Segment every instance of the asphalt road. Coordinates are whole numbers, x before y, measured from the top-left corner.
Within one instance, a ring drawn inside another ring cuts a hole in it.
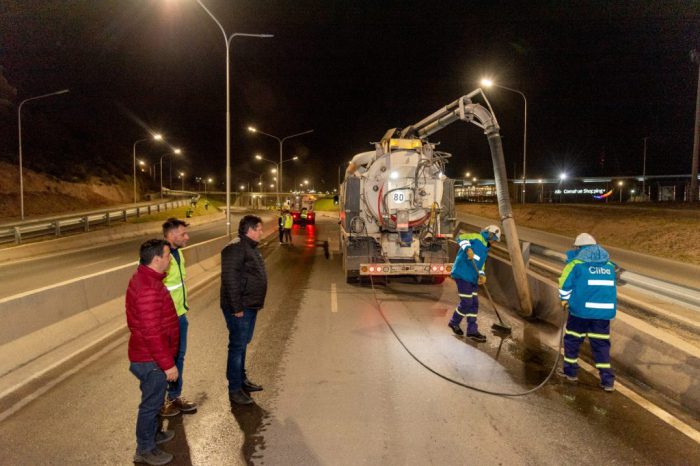
[[[534,394],[517,398],[498,397],[469,390],[436,376],[411,358],[381,317],[380,308],[404,344],[430,368],[450,378],[488,390],[519,391],[539,384],[555,357],[543,342],[557,338],[556,329],[533,325],[525,331],[525,341],[501,340],[489,334],[489,341],[479,346],[454,337],[446,324],[456,301],[452,282],[441,285],[419,285],[398,280],[373,286],[345,285],[340,256],[332,253],[337,232],[334,220],[320,218],[318,227],[295,230],[294,246],[281,246],[271,237],[263,248],[270,281],[266,307],[261,311],[248,358],[250,379],[265,386],[253,406],[229,408],[225,377],[227,331],[218,306],[218,279],[193,295],[187,360],[185,366],[185,395],[201,404],[197,414],[177,417],[168,423],[178,436],[164,448],[177,456],[174,464],[354,465],[359,464],[700,464],[700,446],[617,392],[610,394],[600,391],[595,378],[585,373],[576,387],[556,379]],[[139,393],[137,381],[128,371],[125,339],[121,339],[88,365],[0,423],[0,445],[3,464],[130,464],[135,442],[133,432]],[[480,321],[484,330],[490,326],[492,314],[485,303]],[[330,258],[326,258],[323,240],[331,241]]]
[[[155,236],[151,234],[118,242],[74,250],[18,261],[12,261],[0,264],[0,298],[6,297],[59,283],[64,281],[102,271],[138,260],[138,253],[140,245],[144,240]],[[190,246],[226,234],[226,228],[224,219],[190,229]],[[233,223],[237,225],[239,216],[233,215]]]

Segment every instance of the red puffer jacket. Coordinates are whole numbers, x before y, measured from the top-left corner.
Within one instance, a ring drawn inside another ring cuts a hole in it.
[[[126,311],[127,321],[131,334],[128,347],[128,354],[130,362],[144,362],[155,361],[162,370],[167,370],[173,367],[179,344],[179,322],[173,302],[169,293],[162,281],[165,277],[165,273],[160,273],[144,265],[140,265],[129,282],[126,297]]]

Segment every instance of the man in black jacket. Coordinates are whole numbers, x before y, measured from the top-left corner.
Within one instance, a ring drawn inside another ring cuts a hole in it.
[[[239,236],[226,246],[221,252],[221,282],[220,303],[229,331],[227,374],[230,401],[236,404],[249,404],[254,403],[249,393],[262,390],[262,387],[247,379],[245,367],[246,347],[252,340],[257,314],[263,307],[267,289],[267,278],[261,253],[256,248],[263,234],[262,219],[253,215],[246,215],[241,219],[238,230]]]

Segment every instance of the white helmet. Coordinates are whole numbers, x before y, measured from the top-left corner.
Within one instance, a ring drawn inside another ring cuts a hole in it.
[[[487,233],[487,239],[490,241],[500,241],[501,233],[501,231],[499,227],[495,225],[490,225],[486,227],[481,231]]]
[[[579,246],[593,245],[597,244],[597,243],[594,237],[587,233],[580,233],[576,238],[574,242],[574,246]]]

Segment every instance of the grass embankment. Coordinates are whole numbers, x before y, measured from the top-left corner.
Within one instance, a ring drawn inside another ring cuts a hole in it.
[[[189,204],[169,210],[153,213],[150,215],[143,215],[137,218],[136,217],[128,219],[130,223],[141,223],[157,221],[164,221],[171,217],[175,217],[181,219],[187,219],[187,210],[192,210],[191,217],[205,216],[215,214],[220,212],[219,207],[226,204],[210,198],[208,210],[205,207],[205,200],[201,198],[194,209]]]
[[[326,198],[322,199],[318,199],[314,204],[314,211],[338,211],[339,209],[338,205],[334,204],[333,198]]]
[[[600,243],[642,253],[700,265],[700,206],[689,207],[688,205],[664,206],[649,204],[636,205],[536,204],[513,204],[514,219],[518,225],[572,237],[582,232],[587,232],[594,236]],[[457,206],[457,211],[498,220],[498,210],[496,204],[462,204]]]

